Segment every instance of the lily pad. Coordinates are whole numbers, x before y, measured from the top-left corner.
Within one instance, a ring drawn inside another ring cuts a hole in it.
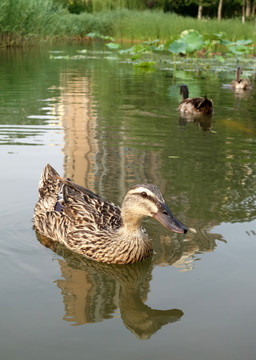
[[[119,47],[121,46],[117,43],[116,43],[110,42],[112,43],[107,43],[106,45],[108,48],[113,50],[121,48]]]
[[[249,51],[248,47],[247,47],[244,45],[240,45],[238,46],[230,46],[228,47],[231,52],[236,55],[242,55],[248,53]]]
[[[250,39],[246,39],[248,40],[238,40],[234,43],[237,45],[247,45],[252,44],[252,40]]]
[[[135,66],[142,67],[146,67],[144,68],[148,67],[152,67],[155,66],[156,63],[153,61],[142,61],[140,62],[135,64]]]
[[[216,59],[222,63],[226,62],[225,61],[224,57],[218,55],[214,57],[216,58]]]

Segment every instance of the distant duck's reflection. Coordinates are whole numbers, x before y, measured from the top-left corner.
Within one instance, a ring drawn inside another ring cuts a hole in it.
[[[128,265],[110,265],[89,260],[81,256],[70,251],[60,244],[49,239],[41,235],[37,234],[38,240],[45,246],[50,248],[64,259],[58,259],[60,267],[62,278],[55,281],[62,293],[65,310],[64,320],[72,322],[75,325],[81,325],[87,323],[93,323],[118,316],[117,310],[119,307],[122,320],[126,327],[140,339],[148,339],[163,326],[169,323],[175,322],[183,316],[183,312],[179,309],[159,310],[153,309],[144,304],[147,298],[153,268],[152,259],[137,263]]]

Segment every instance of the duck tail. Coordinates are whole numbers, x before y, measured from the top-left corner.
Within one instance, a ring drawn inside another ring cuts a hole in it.
[[[56,171],[51,165],[47,164],[44,169],[41,175],[38,188],[39,194],[39,203],[44,207],[46,211],[50,211],[54,210],[54,208],[58,199],[58,195],[62,184],[59,178],[60,178],[58,173]]]

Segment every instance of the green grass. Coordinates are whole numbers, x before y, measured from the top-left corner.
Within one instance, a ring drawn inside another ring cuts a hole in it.
[[[105,35],[113,36],[116,40],[123,41],[140,41],[158,39],[161,41],[173,40],[178,37],[181,32],[186,29],[194,29],[203,34],[224,32],[227,40],[234,41],[240,39],[252,39],[256,44],[256,36],[254,22],[241,23],[240,19],[224,20],[220,22],[216,20],[205,20],[199,21],[195,19],[157,11],[120,10],[99,12],[92,14],[86,13],[82,13],[78,15],[70,14],[67,10],[63,9],[51,0],[0,0],[0,46],[6,46],[19,45],[32,42],[34,40],[61,37],[68,38],[77,37],[84,38],[88,32],[95,32]]]
[[[256,35],[253,21],[242,24],[240,19],[223,20],[220,22],[216,19],[203,20],[199,21],[193,18],[179,16],[175,14],[145,11],[141,12],[137,11],[120,11],[119,16],[122,21],[118,21],[118,11],[116,17],[117,21],[114,22],[114,33],[111,35],[117,38],[123,38],[145,40],[160,39],[161,41],[172,40],[180,34],[184,29],[193,29],[198,31],[203,34],[208,33],[214,33],[225,32],[227,40],[234,41],[240,39],[251,39],[256,43]]]

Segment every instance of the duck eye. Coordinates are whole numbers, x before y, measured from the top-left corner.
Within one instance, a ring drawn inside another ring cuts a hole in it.
[[[147,193],[146,192],[142,192],[141,195],[144,199],[145,198],[147,197]]]

